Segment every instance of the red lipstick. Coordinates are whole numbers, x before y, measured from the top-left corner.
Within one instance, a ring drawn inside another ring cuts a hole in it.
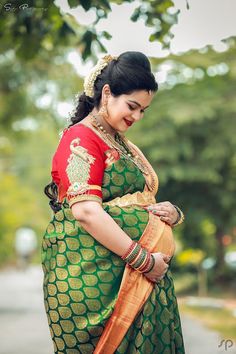
[[[130,126],[134,123],[126,119],[124,119],[125,123],[129,126]]]

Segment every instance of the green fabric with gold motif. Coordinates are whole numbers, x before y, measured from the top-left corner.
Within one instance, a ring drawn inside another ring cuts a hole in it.
[[[78,221],[74,219],[68,204],[65,200],[61,210],[54,215],[46,230],[42,244],[42,262],[44,274],[44,282],[43,286],[45,307],[47,315],[55,353],[60,354],[91,354],[94,350],[108,319],[111,315],[115,305],[125,266],[124,261],[99,243],[81,227]],[[138,353],[145,354],[163,354],[184,353],[181,326],[172,278],[169,270],[163,280],[155,286],[149,298],[131,326],[115,353],[132,354]],[[145,183],[144,177],[140,171],[131,161],[122,158],[105,169],[102,189],[104,202],[138,191],[143,191]],[[104,209],[127,234],[134,240],[139,240],[148,222],[148,212],[140,207],[127,207],[109,206],[105,205]]]

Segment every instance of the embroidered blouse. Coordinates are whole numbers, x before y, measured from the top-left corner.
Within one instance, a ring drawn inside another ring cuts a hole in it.
[[[60,203],[66,197],[70,206],[77,202],[84,200],[94,200],[102,203],[102,193],[101,189],[104,172],[106,165],[107,153],[110,149],[108,145],[90,128],[82,124],[77,124],[64,130],[59,144],[52,161],[52,169],[51,173],[53,181],[57,184],[59,193],[58,199]]]

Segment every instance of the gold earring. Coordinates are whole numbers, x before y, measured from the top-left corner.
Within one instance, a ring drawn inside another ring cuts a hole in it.
[[[108,116],[107,103],[106,101],[105,103],[103,103],[101,107],[98,112],[98,113],[103,119],[107,120]]]

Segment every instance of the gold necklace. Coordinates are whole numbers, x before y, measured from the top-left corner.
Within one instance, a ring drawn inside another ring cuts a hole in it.
[[[142,161],[138,155],[135,155],[128,145],[127,141],[117,132],[114,139],[98,121],[97,116],[91,113],[90,116],[92,125],[99,131],[102,136],[104,141],[112,148],[114,148],[119,152],[121,156],[131,161],[139,168],[141,172],[147,175],[149,174],[149,172],[142,162]]]

